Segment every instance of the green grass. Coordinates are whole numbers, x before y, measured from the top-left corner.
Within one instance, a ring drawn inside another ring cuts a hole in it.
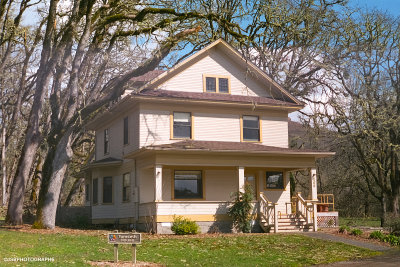
[[[230,235],[214,237],[172,238],[166,237],[155,239],[149,239],[145,237],[142,244],[138,246],[137,257],[139,261],[157,262],[171,266],[303,266],[377,255],[377,252],[342,244],[319,240],[300,235],[276,235]],[[107,244],[105,236],[96,236],[53,234],[44,234],[14,232],[0,229],[0,239],[3,243],[0,247],[0,266],[14,266],[16,262],[8,263],[4,262],[3,258],[22,257],[54,257],[54,263],[40,263],[40,266],[85,266],[86,261],[113,260],[113,246]],[[121,245],[119,250],[120,260],[131,261],[131,249],[129,245]],[[20,266],[37,266],[35,262],[21,263]]]
[[[351,217],[345,218],[347,217],[340,217],[339,220],[339,225],[346,225],[354,227],[363,227],[361,226],[368,227],[380,227],[380,218],[372,217],[363,218]]]

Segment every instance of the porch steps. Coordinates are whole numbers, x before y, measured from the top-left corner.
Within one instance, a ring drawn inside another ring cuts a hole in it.
[[[278,219],[278,232],[306,232],[310,231],[312,227],[306,223],[306,221],[302,218],[295,216],[297,215],[291,214],[281,214],[279,218]],[[269,232],[274,232],[274,226],[273,224],[269,227],[263,219],[260,223],[262,229],[266,232],[268,232],[268,228],[270,228]]]

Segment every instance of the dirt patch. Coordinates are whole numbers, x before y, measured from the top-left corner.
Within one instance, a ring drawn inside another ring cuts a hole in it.
[[[106,236],[109,232],[114,232],[117,230],[109,229],[76,229],[60,227],[57,226],[53,229],[33,229],[31,224],[24,224],[22,225],[14,226],[4,225],[0,226],[0,230],[1,229],[12,231],[29,233],[44,234],[56,234],[77,235],[100,236]],[[270,235],[265,233],[245,233],[247,234],[239,233],[209,233],[190,235],[154,234],[142,233],[142,239],[177,239],[200,238],[216,237],[227,236],[238,236],[261,235]],[[121,232],[130,232],[128,231],[118,231]]]
[[[22,225],[14,226],[4,225],[0,226],[0,230],[1,229],[12,231],[29,233],[46,234],[57,234],[78,235],[84,235],[97,236],[106,235],[107,233],[113,231],[111,230],[91,230],[93,229],[88,230],[74,229],[68,228],[56,227],[53,229],[33,229],[31,224],[24,224]]]
[[[132,261],[120,261],[117,263],[115,263],[111,261],[87,261],[89,262],[86,262],[92,266],[105,266],[126,267],[130,267],[133,265]],[[145,262],[137,261],[136,265],[133,266],[138,267],[160,267],[165,266],[167,265],[156,264],[158,263]]]

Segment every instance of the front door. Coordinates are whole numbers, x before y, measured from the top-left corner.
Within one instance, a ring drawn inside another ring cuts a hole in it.
[[[245,184],[251,186],[253,192],[254,200],[257,200],[257,177],[255,173],[245,173]]]

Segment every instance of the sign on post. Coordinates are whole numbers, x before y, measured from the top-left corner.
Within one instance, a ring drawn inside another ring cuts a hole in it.
[[[118,261],[118,244],[132,244],[132,260],[135,265],[136,263],[136,246],[137,244],[141,244],[141,234],[139,233],[108,233],[108,243],[110,244],[114,244],[114,262],[117,263]]]

